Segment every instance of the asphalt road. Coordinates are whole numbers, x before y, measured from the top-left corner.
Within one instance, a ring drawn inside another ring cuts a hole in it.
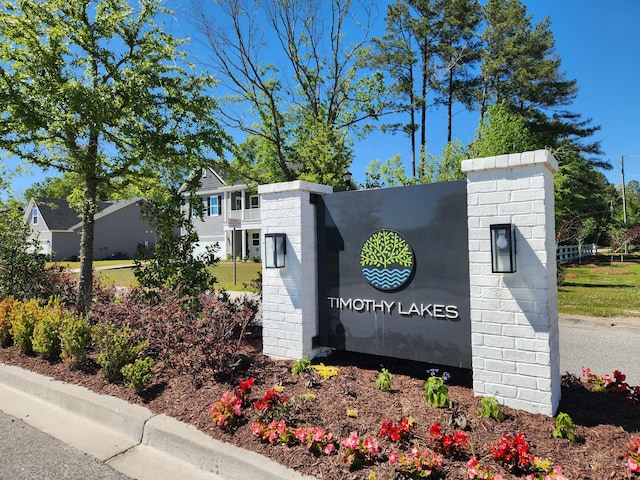
[[[131,480],[130,478],[116,471],[109,466],[35,429],[19,420],[0,412],[0,480]]]
[[[592,319],[560,318],[560,361],[561,373],[569,372],[579,376],[583,366],[591,369],[592,373],[599,375],[612,374],[614,370],[619,370],[627,376],[626,382],[632,386],[640,385],[640,319]]]

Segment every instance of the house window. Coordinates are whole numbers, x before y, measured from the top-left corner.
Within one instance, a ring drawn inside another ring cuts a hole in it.
[[[256,247],[260,245],[260,234],[258,233],[252,233],[252,246],[256,246]]]
[[[238,196],[239,197],[235,197],[235,210],[241,210],[242,208],[242,198]]]
[[[259,196],[257,195],[251,195],[250,198],[250,208],[253,209],[259,208]]]
[[[207,202],[207,206],[208,216],[217,216],[221,215],[222,211],[222,200],[221,196],[209,196]]]
[[[38,223],[38,208],[36,207],[34,207],[32,211],[32,221],[33,225],[37,225]]]

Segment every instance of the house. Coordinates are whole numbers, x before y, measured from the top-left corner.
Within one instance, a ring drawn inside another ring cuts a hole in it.
[[[194,227],[199,236],[199,244],[194,253],[202,253],[207,246],[219,244],[218,256],[224,259],[229,258],[261,258],[260,234],[261,228],[259,196],[246,185],[240,182],[228,183],[221,172],[211,168],[205,167],[192,175],[189,181],[197,182],[198,186],[195,193],[200,197],[205,207],[203,219],[194,218]]]
[[[99,210],[95,217],[94,244],[94,259],[125,258],[134,258],[139,243],[151,246],[155,243],[153,227],[145,220],[141,218],[141,205],[144,201],[141,197],[128,200],[99,202]],[[75,260],[79,257],[82,222],[79,213],[71,207],[66,200],[50,198],[32,198],[25,211],[24,220],[31,228],[32,237],[40,241],[40,253],[53,254],[53,261]]]

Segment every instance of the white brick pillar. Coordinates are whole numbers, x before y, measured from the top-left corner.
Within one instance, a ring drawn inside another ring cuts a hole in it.
[[[558,330],[553,175],[559,166],[548,150],[535,151],[462,161],[462,169],[467,175],[469,246],[470,304],[472,339],[473,382],[475,395],[496,397],[503,405],[536,413],[554,415],[560,399],[559,335]],[[516,229],[516,259],[517,271],[513,273],[491,273],[490,224],[513,223]]]
[[[332,194],[332,187],[301,181],[290,182],[258,186],[258,192],[261,197],[261,242],[263,255],[262,281],[263,333],[263,354],[279,359],[291,359],[312,358],[322,352],[312,347],[313,337],[318,336],[318,300],[316,217],[315,205],[311,203],[312,194]],[[266,255],[264,238],[267,233],[286,233],[286,255],[284,268],[265,268],[264,259]]]

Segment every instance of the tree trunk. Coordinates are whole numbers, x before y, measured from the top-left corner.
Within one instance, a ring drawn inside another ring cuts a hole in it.
[[[449,82],[448,91],[447,107],[448,113],[448,133],[447,138],[449,145],[452,141],[452,115],[453,93],[453,67],[449,71],[449,73],[448,84]]]
[[[414,73],[413,68],[410,64],[409,68],[410,100],[410,129],[411,147],[412,179],[416,179],[416,145],[415,112],[414,78]]]
[[[82,229],[80,247],[80,272],[77,301],[79,307],[82,312],[87,312],[91,301],[93,281],[93,253],[95,217],[95,200],[96,196],[95,179],[91,183],[88,179],[84,194],[82,210]]]
[[[96,168],[98,156],[98,136],[91,134],[88,150],[88,161],[89,165],[85,172],[85,185],[82,208],[82,228],[80,246],[80,273],[78,285],[77,302],[79,308],[84,314],[88,311],[92,298],[93,276],[94,242],[95,219],[96,207],[97,189],[98,181],[96,175]]]

